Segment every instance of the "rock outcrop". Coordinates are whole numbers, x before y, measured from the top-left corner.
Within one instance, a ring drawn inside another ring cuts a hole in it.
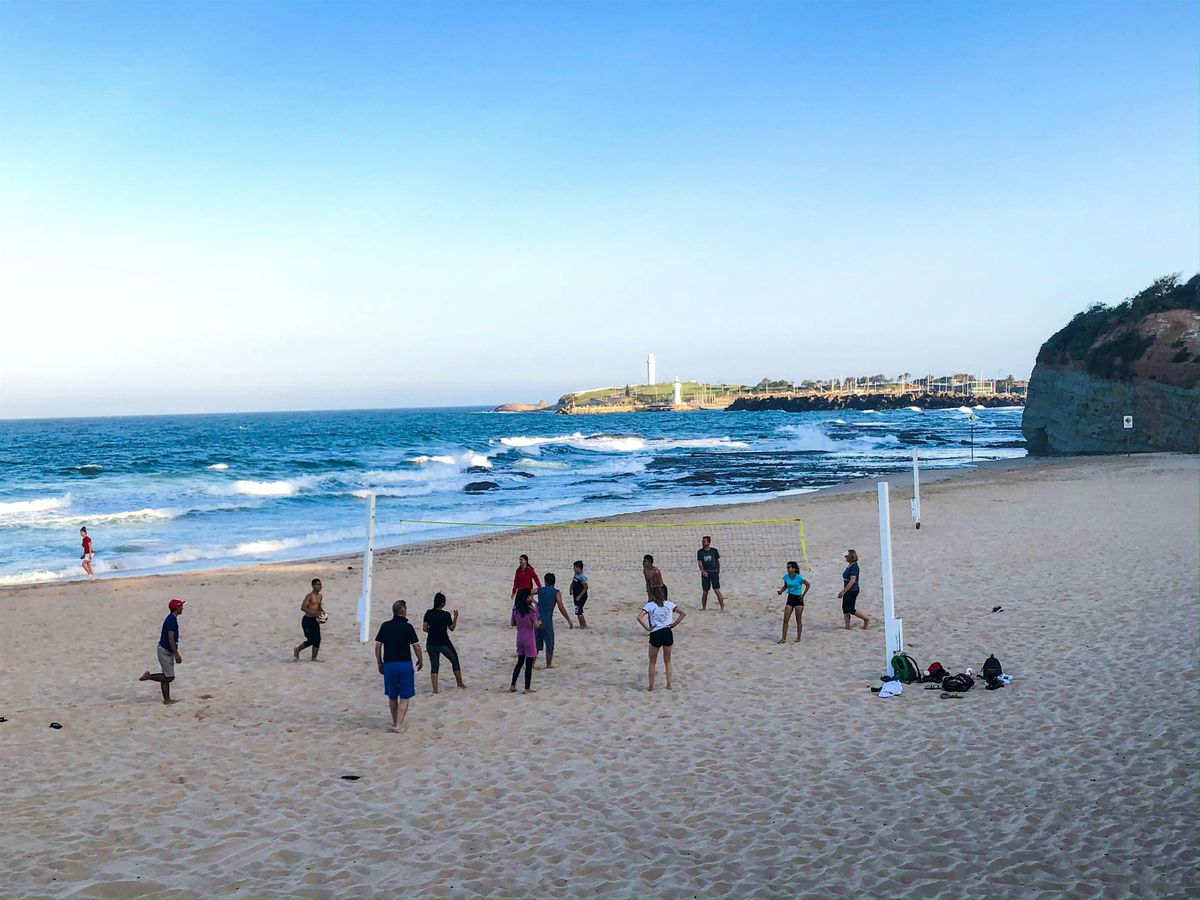
[[[553,407],[542,400],[536,404],[516,403],[512,403],[504,404],[495,408],[493,412],[532,412],[552,410],[558,409]]]
[[[1022,427],[1031,454],[1070,454],[1169,451],[1200,453],[1200,275],[1183,284],[1174,276],[1157,280],[1150,288],[1114,307],[1096,305],[1081,313],[1042,346],[1029,385]],[[1133,429],[1124,428],[1124,416],[1133,416]]]

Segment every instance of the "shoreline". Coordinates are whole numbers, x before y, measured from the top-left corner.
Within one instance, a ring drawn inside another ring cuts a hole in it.
[[[687,506],[675,506],[598,516],[588,516],[548,524],[564,526],[616,522],[628,519],[660,516],[675,517],[704,510],[719,512],[735,508],[752,508],[804,498],[818,498],[871,491],[879,481],[887,480],[893,491],[911,486],[911,470],[872,476],[812,489],[799,489],[795,492],[769,498]],[[42,587],[121,582],[203,575],[226,575],[239,572],[308,565],[328,565],[362,560],[363,553],[359,551],[272,561],[132,574],[99,574],[91,583],[84,577],[0,585],[0,600],[6,595]],[[983,474],[1021,468],[1031,460],[1069,461],[1088,457],[1027,457],[981,461],[954,467],[921,471],[921,486]],[[497,523],[472,534],[378,547],[374,551],[374,559],[445,541],[485,536],[490,533],[490,527],[501,527],[506,523]],[[509,531],[499,533],[512,534],[520,530],[520,522]]]

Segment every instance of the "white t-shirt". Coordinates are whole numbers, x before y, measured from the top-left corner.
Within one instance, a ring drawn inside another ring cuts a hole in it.
[[[661,607],[657,603],[650,601],[643,606],[643,610],[648,612],[652,632],[669,627],[673,618],[673,612],[676,606],[672,601],[665,601]]]

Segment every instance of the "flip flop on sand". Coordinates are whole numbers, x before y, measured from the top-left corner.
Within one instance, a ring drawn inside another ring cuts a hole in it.
[[[942,692],[940,696],[941,699],[962,699],[962,693]]]

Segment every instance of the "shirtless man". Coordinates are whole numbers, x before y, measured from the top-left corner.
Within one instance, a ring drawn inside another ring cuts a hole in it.
[[[667,589],[663,582],[661,572],[654,564],[654,559],[652,555],[648,554],[643,557],[643,573],[645,580],[647,597],[650,602],[660,598],[665,602],[667,598]]]
[[[313,662],[321,662],[318,658],[321,636],[320,624],[327,618],[322,605],[322,584],[320,579],[314,578],[311,583],[312,589],[302,602],[301,609],[303,614],[301,623],[305,641],[301,644],[294,648],[294,661],[298,663],[300,654],[305,648],[312,647],[311,658]]]

